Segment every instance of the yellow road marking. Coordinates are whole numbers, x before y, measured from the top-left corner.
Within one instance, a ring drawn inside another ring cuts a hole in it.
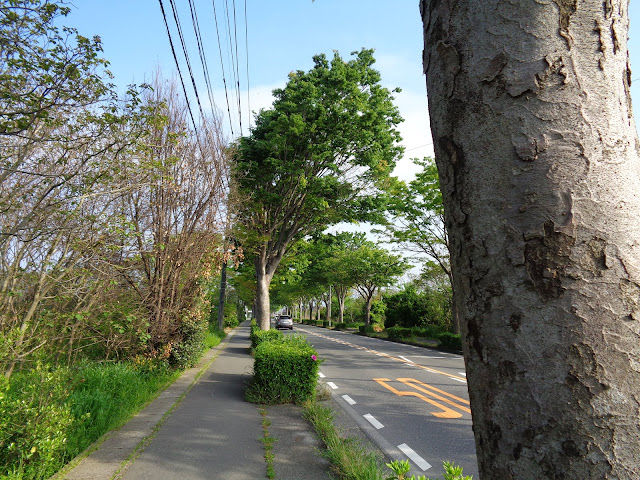
[[[390,380],[385,378],[373,379],[373,380],[399,396],[415,396],[443,411],[429,412],[433,415],[439,418],[453,419],[462,417],[462,414],[424,395],[415,391],[401,391],[387,384]],[[403,378],[397,380],[428,395],[451,405],[466,412],[471,413],[469,409],[459,405],[450,400],[428,390],[413,385],[414,382],[423,386],[434,390],[444,395],[468,404],[465,400],[433,387],[413,379]]]

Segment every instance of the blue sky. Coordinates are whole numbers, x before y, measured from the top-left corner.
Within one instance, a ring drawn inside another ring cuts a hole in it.
[[[245,44],[245,0],[216,0],[215,5],[223,48],[223,59],[227,87],[234,85],[227,45],[225,4],[230,8],[229,23],[233,31],[233,4],[236,8],[241,106],[243,131],[246,135],[249,118],[248,103],[253,111],[270,105],[272,88],[283,86],[290,71],[311,68],[313,55],[338,50],[343,57],[364,47],[376,49],[376,68],[382,73],[382,83],[390,88],[401,87],[402,93],[396,95],[396,102],[405,120],[400,127],[406,152],[395,173],[403,179],[410,179],[415,171],[409,158],[433,155],[429,125],[425,81],[422,71],[422,27],[417,0],[246,0],[247,27]],[[75,0],[73,10],[63,23],[75,27],[85,36],[99,35],[103,42],[105,58],[110,61],[115,82],[123,88],[128,84],[149,81],[158,66],[166,77],[175,73],[175,66],[158,0]],[[212,0],[194,0],[216,104],[227,116],[227,107],[223,85]],[[208,101],[187,0],[175,0],[201,100],[208,105]],[[640,3],[636,0],[630,4],[631,29],[629,45],[634,83],[632,90],[636,115],[640,115]],[[172,15],[169,0],[162,0],[184,74],[187,73]],[[236,134],[240,131],[235,89],[229,88],[233,124]],[[193,91],[186,76],[188,90]]]

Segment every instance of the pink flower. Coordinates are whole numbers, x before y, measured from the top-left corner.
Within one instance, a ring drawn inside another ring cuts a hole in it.
[[[312,355],[311,357],[313,361],[316,361],[317,360],[317,356],[316,355]]]

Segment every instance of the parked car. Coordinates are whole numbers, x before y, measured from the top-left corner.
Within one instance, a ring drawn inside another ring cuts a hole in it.
[[[278,329],[283,328],[287,328],[291,330],[293,329],[293,323],[292,319],[290,315],[279,315],[276,319],[275,324],[275,328]]]

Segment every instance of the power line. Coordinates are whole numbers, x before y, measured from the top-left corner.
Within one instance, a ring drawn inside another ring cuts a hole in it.
[[[171,35],[162,0],[159,0],[160,7],[166,28],[168,37],[170,44],[171,50],[174,58],[185,97],[186,102],[190,117],[195,130],[197,135],[197,128],[188,97],[186,89],[181,71],[178,60],[173,43]]]
[[[230,20],[228,0],[225,0],[226,29],[228,42],[228,49],[233,77],[233,82],[235,90],[236,98],[237,100],[240,94],[239,87],[239,77],[237,57],[234,53],[234,39],[232,36],[232,32]],[[234,27],[235,25],[235,7],[234,9]],[[239,111],[239,120],[241,125],[241,116]],[[235,6],[235,0],[233,0],[234,4]],[[237,44],[237,40],[235,43]]]
[[[192,23],[194,27],[194,31],[196,38],[198,50],[202,66],[209,99],[212,110],[216,107],[213,98],[212,90],[205,51],[203,46],[202,37],[200,30],[197,12],[193,4],[193,0],[189,0],[189,4],[191,13]]]
[[[200,110],[201,118],[204,118],[204,114],[200,100],[191,65],[186,47],[178,14],[176,9],[174,0],[169,0],[172,7],[173,14],[181,43],[187,66],[189,72],[197,102]]]
[[[249,121],[249,127],[250,129],[251,118],[250,95],[249,78],[249,60],[248,37],[248,31],[247,8],[247,0],[244,0],[245,39],[246,68],[247,90],[247,102],[249,118],[248,123]]]
[[[234,136],[233,126],[231,116],[229,99],[225,73],[224,66],[221,44],[219,30],[217,15],[215,4],[215,0],[212,0],[216,30],[221,65],[225,95],[230,126],[231,132]]]

